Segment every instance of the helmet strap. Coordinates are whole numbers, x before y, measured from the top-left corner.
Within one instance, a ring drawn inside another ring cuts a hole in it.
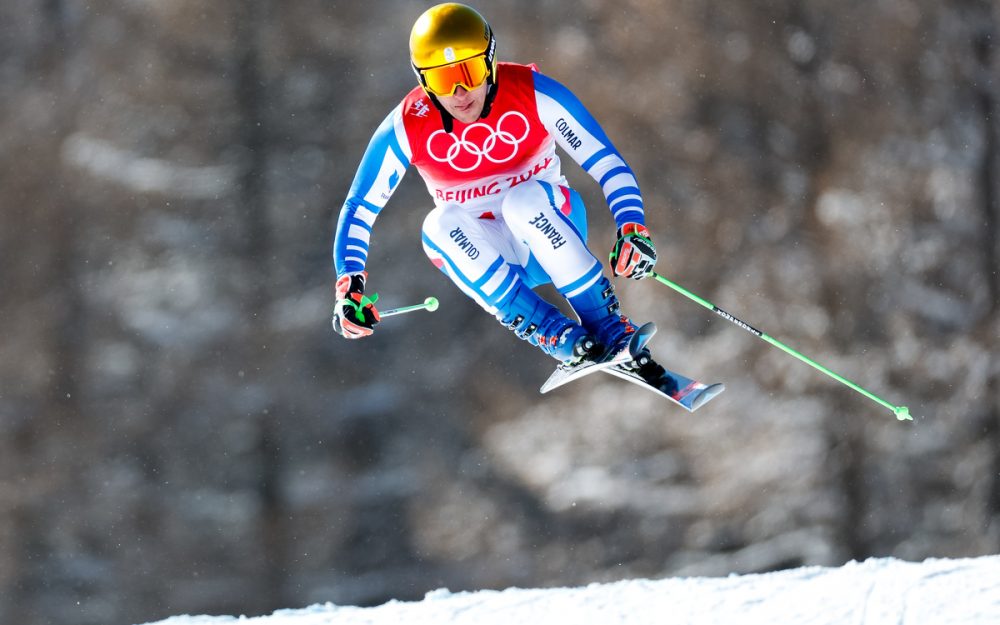
[[[488,42],[485,58],[489,68],[489,74],[487,77],[487,92],[480,119],[486,118],[489,114],[497,93],[497,81],[496,40],[491,28],[487,24]]]
[[[486,118],[489,114],[492,106],[496,97],[498,86],[492,71],[490,75],[487,79],[488,86],[483,108],[480,117],[480,119]]]
[[[424,91],[440,114],[444,131],[449,134],[453,132],[453,127],[454,119],[441,104],[436,95],[426,90]]]

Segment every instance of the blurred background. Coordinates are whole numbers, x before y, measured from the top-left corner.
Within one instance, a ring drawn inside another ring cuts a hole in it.
[[[373,129],[414,84],[407,51],[408,29],[430,2],[285,0],[4,0],[0,13],[0,622],[88,625],[132,624],[184,613],[253,615],[320,602],[363,605],[421,597],[430,590],[561,586],[638,577],[751,573],[885,555],[914,560],[1000,552],[1000,55],[997,45],[1000,4],[985,0],[615,0],[527,0],[479,5],[497,33],[501,60],[536,63],[579,95],[638,173],[659,255],[658,271],[915,415],[911,424],[653,281],[618,285],[626,312],[660,326],[652,345],[661,362],[693,377],[726,383],[728,391],[693,416],[608,375],[539,396],[553,361],[514,337],[458,292],[423,256],[418,229],[431,201],[412,170],[375,226],[368,284],[387,308],[439,297],[441,309],[387,319],[367,341],[344,341],[329,329],[334,273],[330,253],[334,222]],[[614,226],[596,184],[567,157],[563,169],[588,202],[592,245],[599,255],[611,250]]]

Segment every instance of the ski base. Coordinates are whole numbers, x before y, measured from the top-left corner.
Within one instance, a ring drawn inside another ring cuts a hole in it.
[[[612,367],[623,364],[635,359],[656,332],[656,326],[652,323],[646,323],[638,328],[634,333],[628,336],[627,343],[615,349],[609,349],[601,359],[594,361],[588,360],[572,366],[559,365],[556,369],[543,384],[539,390],[543,394],[568,383],[597,371],[608,370]]]

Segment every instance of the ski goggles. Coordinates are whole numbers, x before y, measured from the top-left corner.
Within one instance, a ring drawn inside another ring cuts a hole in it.
[[[415,68],[422,85],[426,90],[437,96],[452,96],[459,85],[469,92],[482,86],[490,74],[490,69],[484,55],[479,55],[456,63],[424,69]]]

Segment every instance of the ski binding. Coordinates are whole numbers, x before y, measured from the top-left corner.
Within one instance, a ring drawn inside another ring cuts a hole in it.
[[[652,385],[627,365],[640,356],[645,347],[657,330],[654,323],[646,323],[638,328],[635,333],[631,334],[624,346],[610,350],[600,359],[595,361],[585,361],[573,366],[559,366],[541,387],[540,392],[545,393],[568,383],[597,371],[602,371],[643,387],[668,399],[687,410],[693,412],[724,391],[725,387],[720,383],[705,384],[665,368],[665,374],[669,382],[661,387]]]

